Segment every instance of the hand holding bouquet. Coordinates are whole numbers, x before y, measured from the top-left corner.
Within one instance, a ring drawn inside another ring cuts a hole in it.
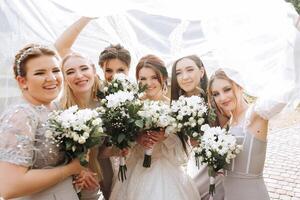
[[[172,101],[171,106],[173,121],[171,125],[172,132],[175,132],[186,141],[189,139],[193,140],[198,146],[201,139],[202,134],[201,127],[206,122],[207,118],[207,108],[206,104],[202,98],[198,96],[194,96],[188,97],[180,96],[177,101]],[[196,164],[199,168],[199,159],[195,153]]]
[[[138,133],[141,129],[143,124],[141,117],[137,114],[142,107],[142,102],[138,98],[140,95],[141,90],[139,89],[138,85],[132,82],[124,75],[118,74],[114,79],[107,87],[104,98],[101,101],[101,113],[104,124],[105,129],[111,143],[117,147],[121,149],[130,148],[135,141]],[[125,163],[125,159],[122,155],[120,158],[120,163],[118,176],[119,180],[125,181],[126,177],[127,168]]]
[[[103,129],[103,124],[99,114],[96,110],[89,109],[85,109],[79,110],[77,106],[74,106],[62,111],[54,111],[50,113],[48,121],[50,129],[46,133],[46,137],[59,145],[67,154],[71,159],[75,158],[79,158],[82,165],[85,166],[88,164],[86,157],[88,150],[98,144],[100,144],[104,136]]]
[[[143,123],[143,130],[146,131],[150,131],[153,133],[160,131],[166,128],[170,125],[172,121],[172,117],[170,116],[171,112],[170,106],[160,101],[155,101],[145,100],[142,108],[138,113],[140,117],[141,116]],[[144,159],[143,166],[147,168],[151,166],[151,157],[153,150],[153,146],[150,148],[145,150],[145,154]]]
[[[217,176],[217,172],[225,167],[225,165],[230,164],[231,159],[235,158],[238,153],[242,150],[242,146],[237,144],[236,139],[233,135],[229,134],[229,132],[219,127],[210,127],[207,125],[205,125],[201,128],[204,132],[199,147],[195,148],[195,152],[200,159],[201,163],[207,163],[209,170],[208,170],[210,181],[209,193],[212,197],[215,191],[215,177]]]

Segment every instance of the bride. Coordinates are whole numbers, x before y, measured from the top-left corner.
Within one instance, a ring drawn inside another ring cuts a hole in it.
[[[115,184],[113,188],[110,200],[187,200],[197,200],[201,199],[197,189],[193,181],[183,170],[183,166],[187,164],[188,158],[177,135],[171,134],[166,139],[162,130],[161,132],[142,136],[138,139],[138,143],[133,149],[127,161],[128,170],[127,173],[127,178],[124,182],[118,181]],[[167,77],[167,72],[164,63],[157,56],[149,55],[142,58],[139,62],[136,68],[136,77],[140,83],[147,84],[148,88],[143,99],[147,99],[169,103],[169,99],[164,94],[165,84]],[[152,145],[154,145],[152,157],[151,168],[143,168],[144,147],[148,148]]]

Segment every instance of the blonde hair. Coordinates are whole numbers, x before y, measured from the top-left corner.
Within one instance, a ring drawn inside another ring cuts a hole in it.
[[[88,105],[80,105],[80,104],[76,99],[75,95],[74,95],[72,90],[69,86],[69,85],[65,83],[64,85],[64,89],[62,98],[60,102],[60,104],[62,109],[66,109],[77,104],[79,108],[85,108],[90,106]],[[90,156],[89,163],[89,168],[94,172],[96,172],[99,180],[99,182],[102,178],[102,174],[100,166],[97,160],[98,148],[99,147],[93,147],[89,152],[89,158]],[[100,87],[100,80],[98,76],[96,76],[94,80],[94,85],[93,83],[92,89],[91,98],[96,101],[97,99],[97,93]],[[74,57],[77,57],[89,60],[88,58],[79,53],[74,52],[64,57],[61,64],[62,71],[64,70],[64,66],[67,61],[68,60]],[[95,67],[90,61],[90,65],[94,68]],[[63,73],[63,74],[65,78],[65,73]]]
[[[64,84],[64,89],[63,94],[61,99],[60,104],[63,109],[66,109],[72,106],[77,105],[81,108],[88,107],[88,105],[80,105],[80,104],[76,99],[71,88],[70,88],[68,84]],[[100,80],[98,76],[96,76],[94,80],[94,83],[92,87],[92,91],[91,98],[94,100],[98,99],[97,98],[97,93],[100,87]],[[64,70],[64,66],[66,62],[70,59],[74,57],[77,57],[89,60],[88,58],[79,53],[76,53],[74,52],[64,57],[61,64],[62,71]],[[90,62],[90,65],[94,68],[96,67]],[[65,79],[65,73],[63,73],[64,77]]]
[[[243,88],[227,76],[225,72],[221,69],[216,70],[214,73],[210,78],[208,82],[207,92],[208,98],[208,102],[209,106],[214,108],[218,110],[223,116],[224,114],[224,112],[219,108],[215,102],[214,98],[213,97],[212,90],[211,88],[213,83],[216,79],[220,79],[228,81],[233,87],[233,93],[235,97],[235,98],[237,101],[236,88]]]

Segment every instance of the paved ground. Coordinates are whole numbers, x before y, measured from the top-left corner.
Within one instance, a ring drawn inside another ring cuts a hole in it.
[[[270,196],[272,200],[300,200],[300,114],[299,110],[293,113],[283,114],[279,116],[275,119],[271,121],[270,132],[268,139],[268,145],[267,156],[264,173],[265,180],[267,185]]]

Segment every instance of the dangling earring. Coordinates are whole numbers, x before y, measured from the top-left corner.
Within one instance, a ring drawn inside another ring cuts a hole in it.
[[[168,92],[168,88],[166,83],[164,83],[163,86],[163,93],[165,96]]]

